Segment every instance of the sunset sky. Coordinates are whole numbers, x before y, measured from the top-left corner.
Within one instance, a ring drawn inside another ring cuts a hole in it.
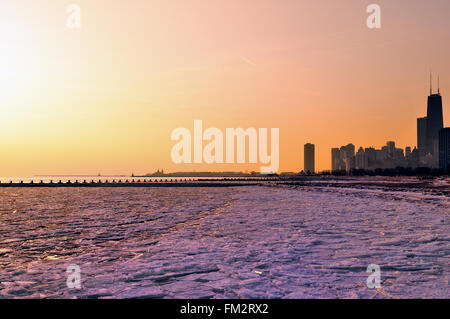
[[[426,116],[426,101],[429,90],[429,71],[440,75],[444,107],[444,126],[450,126],[450,112],[447,106],[450,99],[450,0],[397,0],[393,1],[329,0],[177,0],[72,0],[2,0],[0,7],[0,176],[20,176],[40,174],[142,174],[161,169],[166,171],[199,170],[220,171],[258,169],[260,165],[177,165],[171,162],[170,152],[175,142],[170,140],[170,133],[177,127],[193,128],[193,120],[202,120],[205,128],[280,128],[280,171],[300,171],[303,167],[303,144],[310,142],[316,144],[316,167],[320,170],[331,169],[331,148],[352,142],[358,147],[380,147],[392,139],[399,147],[416,146],[416,117]],[[376,30],[366,27],[366,8],[371,3],[380,4],[382,11],[382,29]],[[66,7],[75,2],[81,7],[81,29],[68,29]]]

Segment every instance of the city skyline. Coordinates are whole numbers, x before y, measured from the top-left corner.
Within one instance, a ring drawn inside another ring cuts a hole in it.
[[[352,170],[357,169],[362,170],[393,169],[398,167],[407,168],[419,168],[424,167],[438,169],[447,169],[446,159],[448,154],[446,136],[444,132],[441,134],[444,129],[442,97],[440,93],[439,75],[438,78],[437,92],[433,92],[433,85],[432,74],[430,74],[430,93],[428,97],[426,112],[427,116],[417,118],[417,142],[414,147],[408,146],[404,148],[397,148],[394,141],[387,141],[386,145],[377,150],[373,147],[359,147],[358,152],[355,153],[355,145],[351,143],[345,146],[331,149],[331,171],[345,171],[348,173]]]
[[[56,4],[49,0],[30,1],[19,0],[0,4],[0,33],[3,39],[0,45],[0,121],[1,144],[0,176],[19,176],[53,174],[113,174],[148,173],[162,168],[166,171],[258,171],[257,165],[202,164],[176,165],[170,160],[170,132],[177,127],[192,127],[192,120],[200,119],[209,127],[276,127],[280,129],[280,171],[302,171],[304,159],[301,146],[310,141],[316,145],[316,171],[330,170],[330,148],[349,142],[378,148],[393,139],[398,147],[414,146],[416,142],[416,118],[423,116],[429,69],[440,74],[441,93],[450,93],[450,44],[443,40],[450,37],[450,22],[445,18],[450,6],[449,2],[438,0],[431,6],[422,1],[381,2],[383,25],[378,31],[366,28],[367,3],[352,3],[289,1],[284,6],[268,1],[228,2],[212,1],[206,5],[198,0],[189,4],[158,1],[139,1],[133,6],[105,1],[77,1],[81,9],[81,29],[75,30],[66,27],[66,4]],[[448,125],[450,118],[444,103],[444,122]]]

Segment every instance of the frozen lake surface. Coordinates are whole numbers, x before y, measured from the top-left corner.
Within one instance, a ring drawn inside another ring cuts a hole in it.
[[[93,189],[71,188],[32,188],[0,189],[0,298],[128,298],[133,297],[164,298],[450,298],[450,201],[447,196],[427,194],[415,191],[392,192],[381,189],[364,189],[320,187],[266,186],[235,188],[103,188]],[[76,263],[81,269],[82,289],[69,289],[66,284],[66,267]],[[366,286],[368,264],[379,264],[381,269],[382,288],[377,291]]]

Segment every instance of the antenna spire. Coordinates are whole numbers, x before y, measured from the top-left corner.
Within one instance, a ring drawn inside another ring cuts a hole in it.
[[[438,76],[438,94],[440,94],[440,87],[439,78],[439,74]]]
[[[430,95],[432,95],[432,74],[430,71]]]

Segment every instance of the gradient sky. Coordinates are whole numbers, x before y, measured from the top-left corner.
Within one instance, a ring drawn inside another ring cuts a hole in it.
[[[100,0],[2,0],[0,6],[0,176],[21,176],[39,174],[122,174],[151,172],[159,168],[168,171],[193,170],[256,170],[261,165],[174,165],[169,154],[174,143],[170,139],[170,132],[177,127],[193,128],[194,119],[203,120],[204,127],[255,127],[280,128],[280,171],[298,171],[303,169],[303,143],[316,143],[316,168],[330,170],[331,148],[352,142],[357,146],[381,147],[388,140],[395,140],[400,147],[416,146],[416,117],[425,116],[429,72],[440,73],[445,125],[450,126],[450,113],[446,107],[450,92],[450,0],[398,0],[394,1],[328,0],[178,0],[138,0],[122,1]],[[71,3],[80,4],[83,28],[75,31],[66,27],[66,6]],[[382,9],[382,29],[368,30],[366,8],[369,3],[379,3]]]

